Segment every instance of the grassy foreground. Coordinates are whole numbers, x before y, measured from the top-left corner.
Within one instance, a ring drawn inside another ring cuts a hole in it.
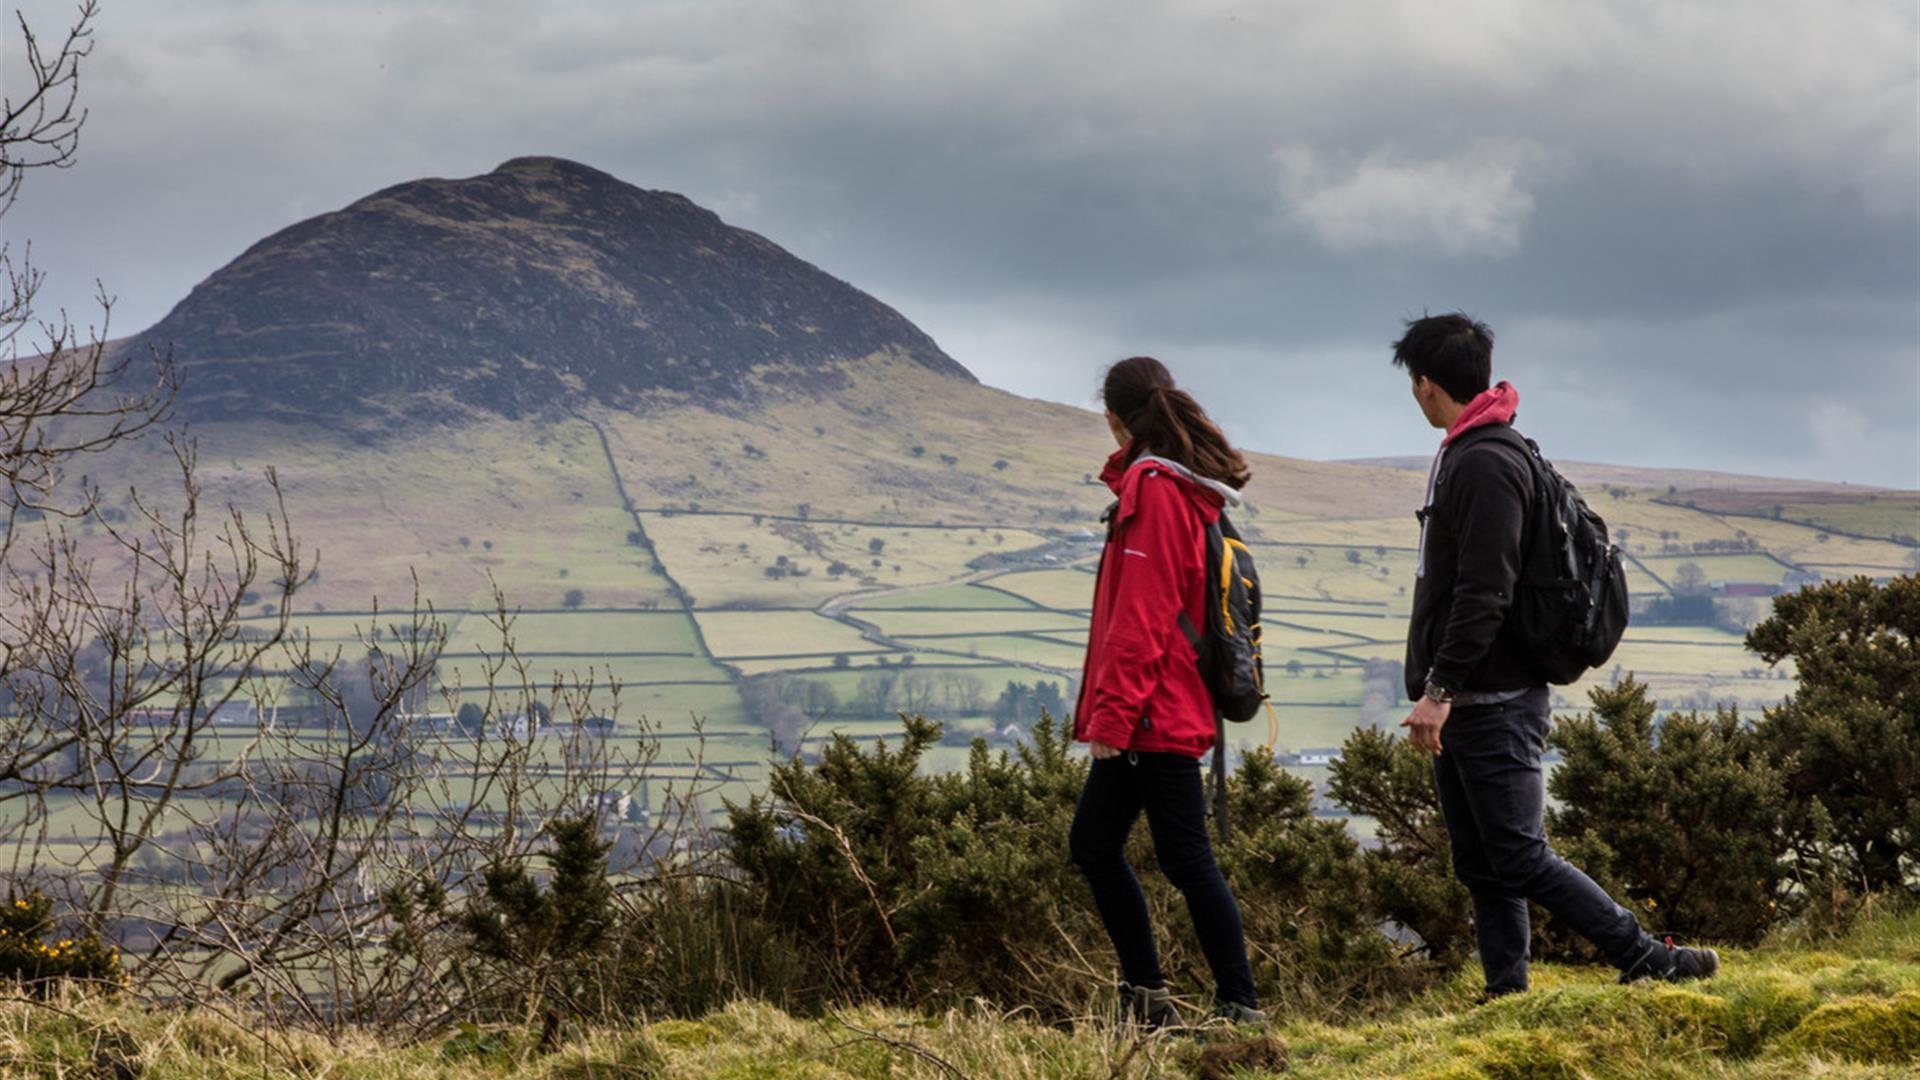
[[[1475,1007],[1476,978],[1470,971],[1380,1019],[1341,1025],[1301,1021],[1279,1024],[1269,1037],[1232,1039],[1219,1031],[1135,1041],[1091,1021],[1067,1032],[977,1008],[926,1017],[885,1009],[854,1009],[823,1019],[796,1019],[763,1004],[740,1003],[699,1020],[670,1020],[576,1033],[556,1050],[541,1052],[533,1031],[468,1029],[406,1047],[361,1036],[336,1044],[302,1033],[263,1034],[243,1019],[206,1010],[182,1013],[70,995],[42,1004],[13,999],[0,1005],[0,1073],[6,1076],[186,1078],[326,1077],[344,1080],[643,1077],[926,1077],[1257,1076],[1281,1073],[1306,1077],[1894,1077],[1920,1074],[1920,913],[1865,917],[1844,937],[1812,943],[1784,937],[1752,951],[1727,950],[1723,976],[1704,985],[1619,987],[1600,969],[1537,964],[1534,992]]]

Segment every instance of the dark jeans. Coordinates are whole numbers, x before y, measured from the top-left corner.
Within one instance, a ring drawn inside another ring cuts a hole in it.
[[[1454,708],[1440,733],[1444,752],[1435,759],[1435,781],[1449,835],[1455,874],[1472,895],[1477,939],[1489,993],[1502,993],[1527,989],[1530,934],[1528,900],[1536,902],[1597,946],[1622,971],[1643,964],[1661,946],[1642,930],[1635,918],[1583,873],[1556,854],[1547,844],[1543,824],[1545,788],[1541,757],[1552,721],[1548,691],[1543,686],[1505,703]]]
[[[1129,753],[1093,762],[1070,830],[1069,847],[1072,860],[1084,872],[1128,983],[1147,989],[1164,985],[1144,894],[1123,852],[1128,837],[1142,810],[1146,813],[1159,867],[1185,899],[1216,984],[1215,1002],[1257,1005],[1238,907],[1214,858],[1206,828],[1205,802],[1199,762],[1176,753]]]

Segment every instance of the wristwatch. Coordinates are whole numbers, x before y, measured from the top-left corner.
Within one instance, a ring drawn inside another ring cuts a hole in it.
[[[1454,695],[1454,691],[1441,686],[1429,679],[1424,686],[1424,696],[1426,700],[1439,704],[1448,704],[1452,702]]]

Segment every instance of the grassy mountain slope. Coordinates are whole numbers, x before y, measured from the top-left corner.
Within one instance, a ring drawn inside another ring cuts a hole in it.
[[[1724,974],[1705,985],[1617,987],[1607,971],[1550,964],[1535,965],[1535,991],[1475,1007],[1476,976],[1470,972],[1384,1016],[1346,1022],[1285,1021],[1265,1038],[1208,1033],[1206,1043],[1175,1035],[1138,1042],[1094,1020],[1060,1031],[982,1008],[932,1017],[866,1007],[819,1019],[796,1019],[767,1006],[742,1002],[699,1020],[638,1021],[629,1029],[582,1032],[552,1051],[541,1051],[535,1029],[499,1028],[400,1046],[355,1033],[336,1043],[301,1034],[257,1030],[235,1017],[84,999],[0,1003],[0,1071],[21,1076],[139,1075],[149,1080],[327,1076],[343,1080],[455,1080],[616,1077],[813,1078],[1179,1076],[1290,1076],[1347,1080],[1393,1076],[1428,1080],[1511,1077],[1626,1078],[1888,1078],[1913,1075],[1920,1066],[1920,917],[1869,917],[1836,941],[1787,936],[1752,951],[1726,950]],[[1089,1015],[1104,1007],[1089,987]]]

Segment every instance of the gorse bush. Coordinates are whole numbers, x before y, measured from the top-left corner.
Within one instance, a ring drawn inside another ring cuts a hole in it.
[[[608,846],[599,839],[597,819],[590,814],[550,821],[549,880],[543,888],[522,861],[503,862],[485,869],[479,896],[464,911],[459,923],[468,936],[476,969],[493,978],[497,990],[492,996],[510,1012],[545,1013],[550,1031],[562,1017],[598,1015],[617,992],[608,982],[617,967],[602,950],[616,928],[617,915],[606,860]]]
[[[1065,856],[1067,830],[1086,764],[1069,756],[1065,731],[1044,717],[1029,744],[1014,754],[990,754],[977,743],[965,773],[929,775],[918,770],[921,755],[940,740],[939,724],[907,716],[897,746],[883,741],[868,751],[843,736],[829,744],[816,765],[795,760],[775,766],[766,795],[730,809],[730,858],[761,903],[760,916],[811,955],[822,977],[816,993],[903,1000],[979,996],[1008,1001],[1032,1001],[1037,991],[1055,998],[1060,963],[1098,927],[1080,910],[1084,892]]]
[[[1472,949],[1471,904],[1466,890],[1453,876],[1449,840],[1436,792],[1431,755],[1406,741],[1369,727],[1352,732],[1330,769],[1329,794],[1346,809],[1374,820],[1380,844],[1364,853],[1363,862],[1372,912],[1419,935],[1422,949],[1435,961],[1448,966],[1459,964]]]
[[[1066,857],[1067,835],[1087,767],[1064,725],[1043,714],[1028,743],[1012,753],[991,753],[977,741],[965,772],[931,776],[918,770],[919,757],[939,739],[939,725],[908,716],[899,745],[864,750],[847,738],[831,743],[816,765],[795,761],[776,766],[767,795],[732,809],[730,857],[778,937],[806,951],[822,973],[813,1005],[837,995],[922,1002],[980,998],[1061,1018],[1082,1014],[1116,977],[1109,945],[1084,881]],[[1314,818],[1309,787],[1260,753],[1249,755],[1228,782],[1235,837],[1218,855],[1237,892],[1262,993],[1292,1007],[1336,1010],[1411,981],[1368,905],[1358,846],[1339,822]],[[1163,967],[1183,993],[1212,986],[1181,898],[1155,871],[1149,832],[1142,826],[1128,847],[1159,928]]]
[[[117,951],[103,943],[97,935],[86,933],[62,936],[54,916],[53,900],[35,889],[17,894],[10,890],[0,909],[0,980],[20,982],[39,989],[62,980],[85,981],[117,989],[122,981]]]
[[[1379,931],[1379,917],[1368,892],[1368,871],[1357,843],[1341,820],[1317,818],[1312,811],[1312,787],[1307,781],[1282,771],[1265,750],[1249,752],[1229,779],[1229,813],[1236,829],[1219,858],[1239,901],[1256,976],[1265,1002],[1284,1012],[1343,1012],[1420,984],[1429,972],[1421,966],[1400,964],[1393,943]]]
[[[1770,663],[1793,660],[1800,680],[1797,692],[1779,707],[1768,710],[1757,730],[1784,774],[1794,818],[1789,827],[1796,845],[1809,862],[1835,857],[1845,878],[1868,892],[1920,890],[1920,577],[1905,575],[1880,586],[1865,578],[1829,583],[1775,599],[1774,615],[1751,630],[1746,644]]]
[[[1780,772],[1768,758],[1761,739],[1730,708],[1713,714],[1675,713],[1658,723],[1645,685],[1629,679],[1613,687],[1593,690],[1591,715],[1562,717],[1549,741],[1566,754],[1549,785],[1560,805],[1547,813],[1550,834],[1580,851],[1583,870],[1617,885],[1650,930],[1743,943],[1759,941],[1788,901],[1788,796]]]

